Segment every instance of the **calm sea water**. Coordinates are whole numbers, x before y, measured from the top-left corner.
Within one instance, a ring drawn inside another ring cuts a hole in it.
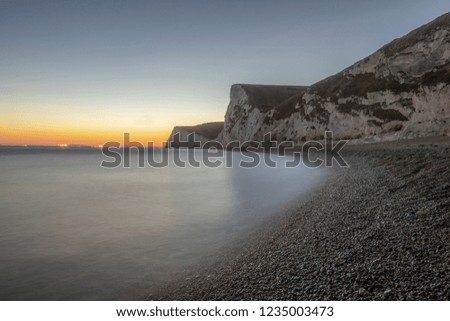
[[[22,153],[0,151],[0,299],[5,300],[106,300],[141,296],[167,281],[174,275],[219,256],[232,242],[244,237],[250,231],[274,214],[280,206],[296,199],[324,176],[323,171],[300,167],[287,169],[282,166],[283,157],[276,157],[279,168],[269,168],[263,165],[251,169],[238,167],[200,168],[179,168],[172,166],[165,168],[126,168],[106,169],[99,166],[104,158],[100,153],[64,151]],[[244,157],[235,152],[235,163]]]

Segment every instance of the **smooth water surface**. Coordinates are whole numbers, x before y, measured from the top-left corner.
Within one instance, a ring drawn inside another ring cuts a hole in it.
[[[172,275],[218,256],[232,241],[243,237],[257,225],[262,223],[282,205],[292,201],[313,186],[324,174],[320,169],[294,168],[269,168],[263,165],[250,169],[237,166],[213,168],[178,168],[174,166],[163,168],[126,168],[106,169],[99,166],[104,157],[99,153],[72,152],[1,153],[0,161],[0,299],[7,300],[43,299],[48,300],[71,300],[112,299],[141,296],[170,279]],[[235,165],[243,156],[235,152]]]

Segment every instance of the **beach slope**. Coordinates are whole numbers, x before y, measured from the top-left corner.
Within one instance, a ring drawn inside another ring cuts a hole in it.
[[[260,236],[213,264],[174,281],[163,290],[153,293],[148,299],[163,300],[450,300],[450,137],[436,137],[404,141],[348,146],[344,153],[346,160],[350,163],[350,168],[333,168],[328,182],[307,197],[300,199],[296,205],[279,218],[277,224],[260,232]]]

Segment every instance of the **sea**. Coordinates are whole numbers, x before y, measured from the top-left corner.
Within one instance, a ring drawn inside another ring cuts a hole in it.
[[[239,242],[244,242],[250,233],[274,220],[284,206],[296,201],[325,178],[325,170],[308,168],[301,165],[287,169],[285,165],[288,156],[270,156],[276,166],[261,163],[250,168],[241,166],[241,161],[250,159],[244,153],[227,151],[222,157],[230,157],[232,161],[211,167],[201,162],[198,167],[188,163],[185,168],[171,162],[166,166],[140,166],[137,153],[130,153],[130,166],[119,165],[113,168],[105,168],[101,162],[112,161],[97,149],[67,148],[4,148],[0,149],[0,300],[100,300],[141,299],[182,275],[214,261]],[[155,150],[152,155],[162,154],[187,156],[190,152],[203,158],[202,151]]]

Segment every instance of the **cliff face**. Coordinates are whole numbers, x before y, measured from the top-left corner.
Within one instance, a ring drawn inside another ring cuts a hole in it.
[[[222,140],[226,143],[235,140],[243,141],[250,140],[254,140],[262,136],[265,116],[270,115],[275,107],[290,97],[304,91],[307,87],[289,86],[273,86],[236,84],[231,87],[230,98],[230,102],[225,117],[224,128]]]
[[[303,140],[322,139],[326,130],[332,130],[336,139],[348,139],[368,141],[390,140],[437,135],[450,135],[450,12],[386,45],[368,57],[334,75],[308,87],[302,86],[275,86],[236,84],[231,87],[230,99],[224,123],[211,123],[194,126],[176,126],[168,140],[173,141],[174,133],[180,133],[180,138],[186,140],[188,134],[194,132],[197,140],[202,143],[214,139],[220,141],[224,144],[237,140],[242,142],[252,140],[261,141],[266,133],[271,133],[273,138],[281,141],[290,140],[300,144]]]
[[[221,140],[221,134],[223,129],[224,123],[222,122],[211,122],[193,126],[177,126],[173,129],[171,134],[168,139],[168,143],[171,144],[171,147],[179,147],[174,138],[177,133],[179,134],[179,141],[185,142],[188,141],[188,136],[193,133],[196,142],[200,142],[202,144],[212,140]]]
[[[233,85],[230,94],[230,102],[225,117],[223,136],[223,142],[254,140],[260,141],[265,133],[271,132],[273,137],[279,140],[291,140],[299,142],[311,139],[322,139],[325,130],[332,130],[336,138],[343,139],[386,140],[434,135],[450,135],[450,12],[390,43],[374,53],[337,74],[308,87]]]

